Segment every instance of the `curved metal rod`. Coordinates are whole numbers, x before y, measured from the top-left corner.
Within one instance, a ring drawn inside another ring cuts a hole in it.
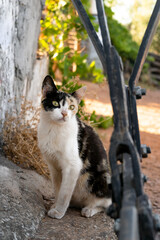
[[[152,42],[152,40],[160,19],[160,0],[157,0],[157,1],[152,14],[149,22],[145,33],[141,44],[139,50],[135,64],[129,81],[129,87],[132,93],[133,93],[134,89],[134,85],[136,81],[137,82],[139,78],[145,61],[148,53],[149,48]]]
[[[140,160],[139,155],[131,137],[129,131],[124,132],[123,134],[118,132],[114,130],[113,134],[112,134],[110,147],[109,152],[109,157],[112,173],[113,177],[117,175],[117,153],[119,148],[123,145],[122,153],[126,151],[128,151],[131,157],[132,161],[132,166],[134,178],[136,194],[138,197],[142,195],[143,195],[143,187],[141,175],[140,164]],[[118,182],[118,184],[117,186],[119,190],[121,187]],[[116,200],[118,200],[119,202],[118,196]]]
[[[128,114],[126,102],[126,96],[124,80],[122,71],[123,67],[122,65],[121,59],[115,48],[112,46],[111,42],[107,23],[107,19],[105,14],[103,2],[102,0],[96,0],[99,24],[101,32],[103,42],[105,57],[106,62],[106,66],[108,78],[110,93],[111,100],[114,114],[114,121],[115,129],[118,131],[124,131],[124,129],[128,128]]]
[[[109,31],[107,25],[108,27],[107,22],[107,18],[106,18],[103,4],[102,0],[96,0],[96,5],[98,14],[98,18],[101,31],[103,42],[104,47],[105,51],[111,47],[111,43]],[[106,54],[108,53],[106,52],[105,52]]]
[[[76,9],[83,24],[93,44],[101,62],[104,70],[106,74],[106,68],[105,59],[104,55],[105,57],[103,46],[90,20],[83,6],[83,5],[80,0],[72,0],[72,2]]]

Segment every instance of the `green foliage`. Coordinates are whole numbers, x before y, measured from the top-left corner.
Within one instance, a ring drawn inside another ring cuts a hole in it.
[[[114,18],[114,14],[110,7],[109,7],[105,5],[105,10],[107,17],[108,23],[111,39],[112,44],[113,44],[122,58],[125,67],[125,62],[127,67],[128,64],[129,66],[129,70],[131,71],[135,62],[138,53],[139,47],[138,43],[134,40],[136,37],[131,35],[130,30],[126,27],[121,24],[116,20]],[[147,62],[151,62],[153,60],[149,55],[146,62],[144,63],[141,75],[141,79],[139,80],[147,82],[146,79],[149,69],[149,63]],[[157,34],[154,39],[152,46],[152,49],[154,45],[158,50],[159,44],[158,31]],[[135,34],[136,36],[141,33],[142,33],[142,29],[139,34],[138,27],[137,30],[137,35]],[[138,26],[142,24],[143,23],[137,24]],[[132,28],[132,25],[129,27]],[[133,20],[137,21],[136,19]],[[141,0],[140,3],[142,2]]]
[[[153,40],[151,47],[151,50],[157,54],[159,54],[160,52],[160,43],[159,45],[160,41],[160,23],[158,26],[155,34]]]
[[[86,80],[90,79],[96,82],[101,82],[105,79],[101,69],[97,69],[94,61],[87,65],[87,54],[81,54],[81,49],[75,50],[73,51],[68,43],[69,36],[71,32],[74,32],[74,36],[77,41],[85,40],[88,36],[86,31],[70,0],[46,0],[46,4],[45,17],[41,22],[41,32],[39,40],[39,46],[40,50],[48,52],[50,61],[49,67],[49,71],[50,75],[54,78],[54,74],[53,67],[55,65],[61,71],[62,75],[62,85],[58,87],[60,90],[71,93],[75,91],[82,86],[76,79],[77,77]],[[111,125],[111,119],[107,117],[96,117],[95,111],[90,115],[85,113],[83,108],[85,104],[84,100],[82,100],[79,108],[78,115],[81,119],[86,121],[91,122],[96,126],[106,128]],[[95,29],[98,30],[98,25],[95,23],[94,18],[89,12],[88,10],[90,6],[90,1],[86,0],[81,0],[86,10]],[[73,67],[74,63],[76,66],[73,71]],[[93,117],[94,115],[96,118],[93,122]]]
[[[148,24],[150,18],[154,7],[156,2],[155,0],[150,0],[144,1],[138,0],[134,0],[134,2],[132,8],[130,9],[130,13],[132,20],[130,26],[130,31],[135,41],[140,44],[142,40],[143,36]],[[159,54],[160,50],[160,24],[159,24],[155,34],[151,45],[149,51]]]
[[[69,34],[74,31],[76,41],[83,40],[87,38],[87,33],[84,28],[83,24],[81,23],[80,19],[75,10],[70,0],[58,1],[60,0],[46,0],[46,16],[44,20],[41,20],[41,33],[39,41],[40,50],[44,51],[44,50],[48,52],[50,57],[50,74],[54,76],[54,73],[52,69],[53,64],[56,64],[58,68],[62,73],[64,81],[69,80],[73,77],[78,76],[82,79],[91,79],[97,82],[102,82],[104,77],[101,70],[96,68],[94,63],[87,64],[87,54],[81,54],[81,50],[75,50],[71,49],[68,43]],[[88,0],[83,0],[82,2],[96,30],[98,26],[94,21],[94,17],[90,14],[89,14],[88,10],[90,6]],[[73,64],[77,65],[76,66],[73,71]]]
[[[112,126],[113,126],[113,117],[107,116],[105,117],[101,116],[99,117],[97,116],[95,111],[93,111],[92,115],[91,113],[90,119],[89,119],[92,125],[95,126],[99,127],[100,128],[106,129]]]
[[[82,83],[81,85],[76,79],[73,78],[69,80],[63,80],[62,85],[59,85],[58,88],[59,89],[62,91],[69,93],[72,93],[82,87]]]
[[[139,44],[141,43],[142,39],[146,29],[151,15],[156,1],[154,0],[149,0],[145,1],[139,0],[134,0],[133,3],[133,4],[130,10],[131,22],[130,26],[130,30],[134,40]]]
[[[128,60],[132,63],[134,63],[135,60],[138,52],[139,47],[137,43],[134,40],[133,42],[132,36],[127,28],[121,24],[116,20],[113,18],[114,14],[110,7],[105,6],[105,10],[107,17],[110,34],[112,43],[113,44],[124,61]]]

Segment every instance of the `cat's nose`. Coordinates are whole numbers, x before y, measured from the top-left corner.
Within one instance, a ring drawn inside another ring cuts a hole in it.
[[[66,111],[62,111],[61,114],[64,116],[62,117],[66,117],[68,115]]]

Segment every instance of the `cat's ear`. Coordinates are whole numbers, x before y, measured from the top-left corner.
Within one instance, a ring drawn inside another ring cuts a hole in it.
[[[78,103],[80,103],[86,91],[87,87],[85,86],[84,86],[80,88],[71,94],[71,95],[77,99]]]
[[[58,91],[56,85],[55,85],[53,80],[51,76],[49,75],[47,75],[44,79],[42,85],[42,97],[45,98],[48,92],[57,92]]]

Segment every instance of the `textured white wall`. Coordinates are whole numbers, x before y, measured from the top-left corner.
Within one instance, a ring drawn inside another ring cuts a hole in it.
[[[9,99],[14,97],[13,87],[14,83],[15,72],[14,53],[14,45],[16,40],[15,35],[15,23],[16,13],[18,9],[18,5],[17,1],[7,0],[6,1],[0,0],[0,32],[1,30],[0,39],[0,118],[4,120],[4,116],[7,109],[9,110],[12,106],[8,103]]]
[[[42,83],[45,77],[48,73],[49,58],[46,56],[42,57],[44,58],[38,59],[37,58],[35,65],[34,64],[33,77],[31,83],[30,89],[27,94],[26,97],[27,100],[33,102],[33,106],[38,107],[40,107],[41,99],[41,95]]]
[[[40,21],[42,9],[45,1],[43,0],[0,0],[0,119],[4,120],[6,111],[7,112],[8,110],[11,114],[14,106],[15,106],[17,111],[20,109],[21,101],[20,95],[27,95],[31,88],[31,84],[33,77],[33,72],[34,66],[36,59],[36,53],[40,28]],[[9,102],[9,99],[12,99],[16,98],[13,103]]]

